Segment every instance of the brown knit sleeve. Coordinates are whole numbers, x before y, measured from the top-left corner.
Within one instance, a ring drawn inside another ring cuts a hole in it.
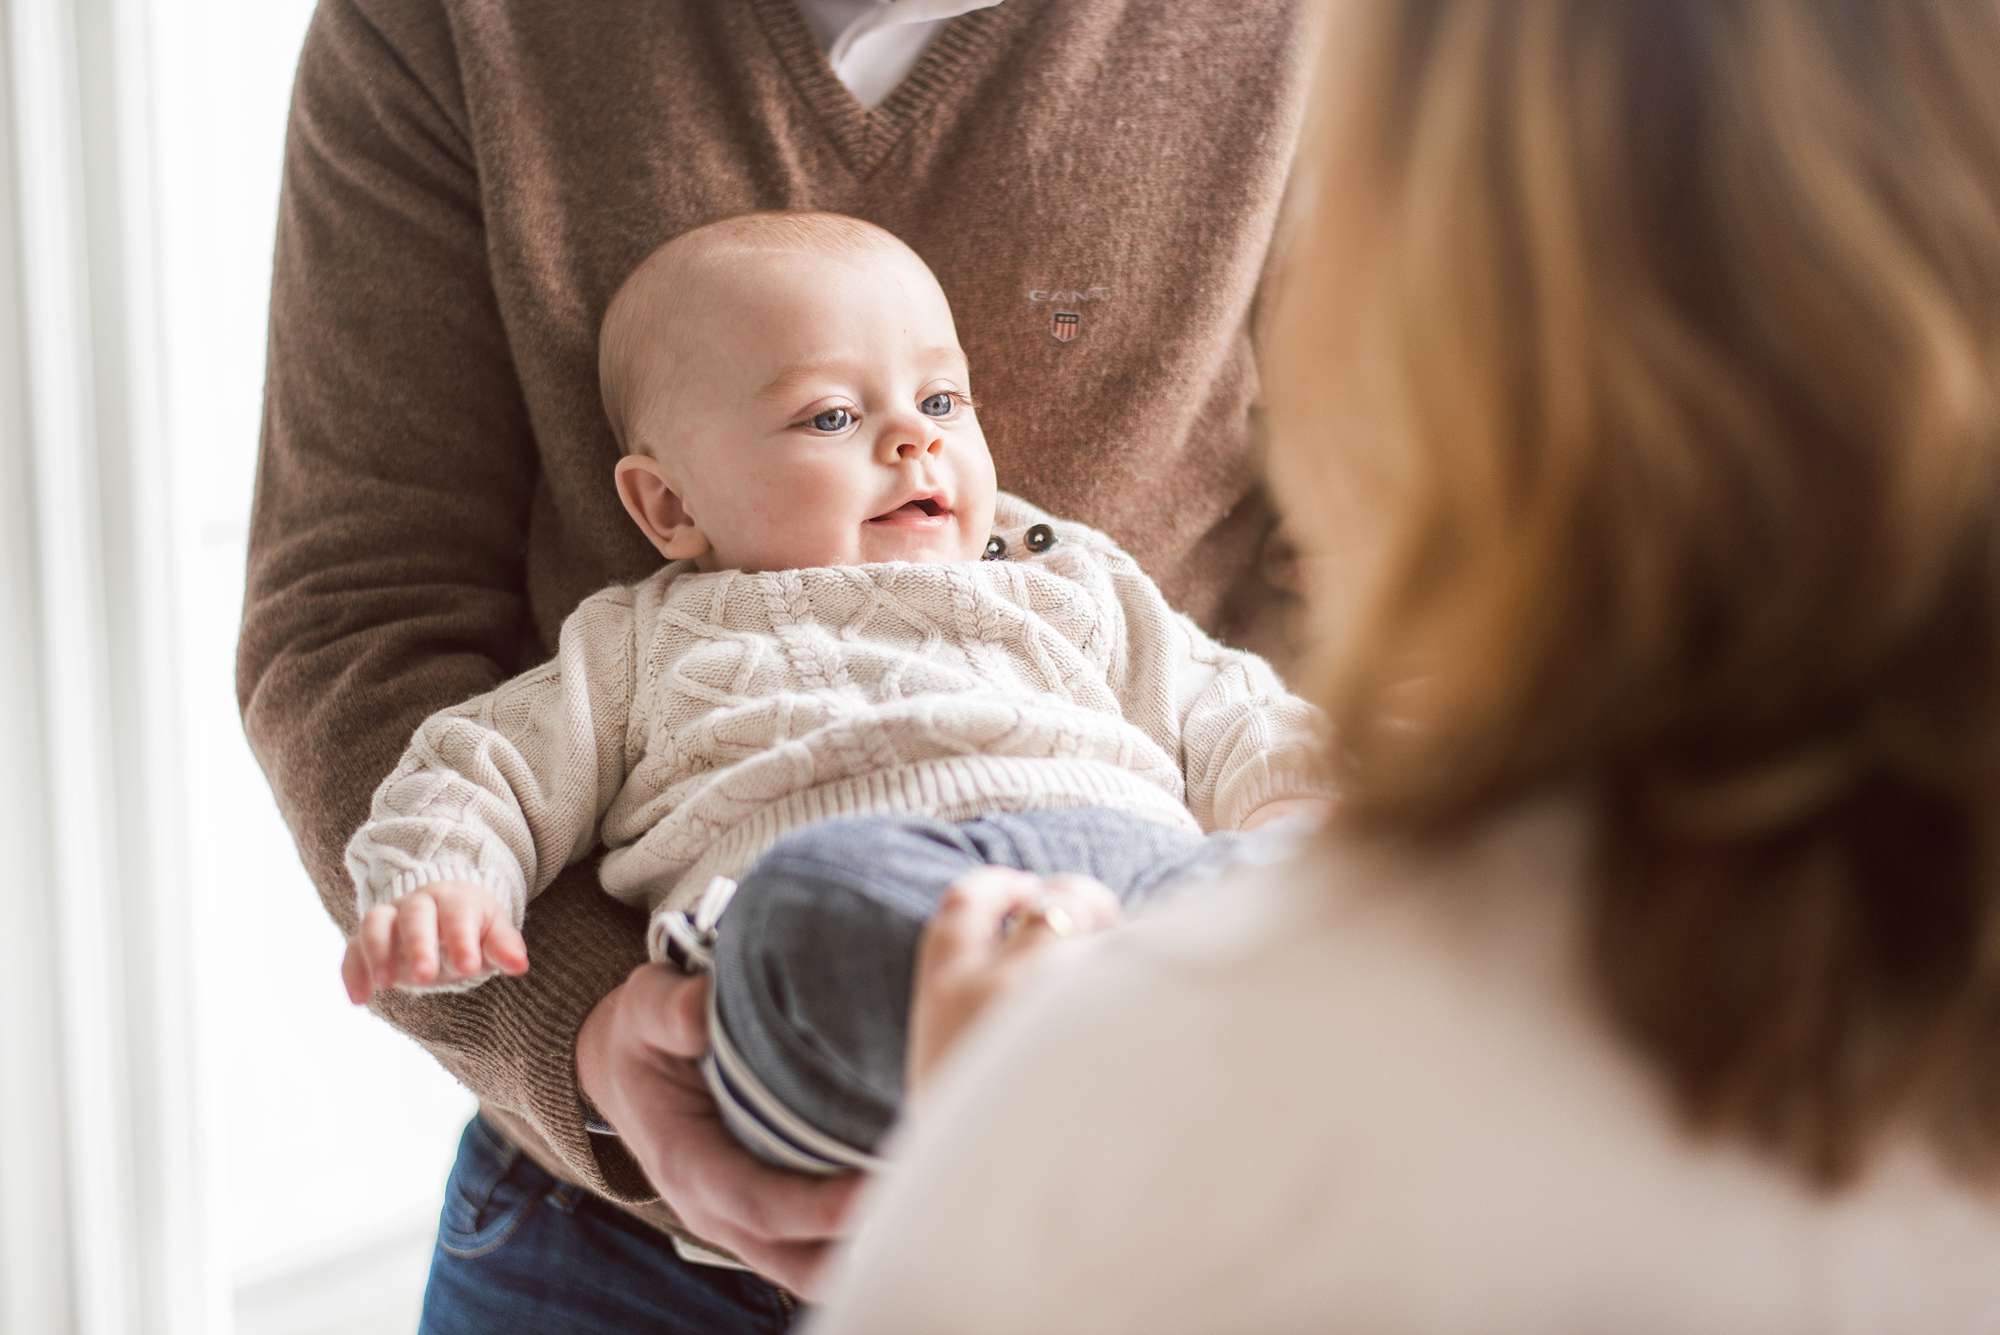
[[[247,732],[324,904],[344,932],[354,927],[354,900],[341,859],[345,841],[367,816],[370,796],[425,716],[490,689],[509,675],[526,630],[522,535],[538,463],[487,266],[480,201],[445,20],[428,5],[398,5],[394,40],[352,0],[323,0],[309,29],[297,77],[286,149],[273,284],[265,406],[236,682]],[[591,1007],[643,958],[642,923],[598,890],[588,862],[566,873],[529,914],[530,974],[456,995],[384,994],[375,1005],[485,1101],[526,1118],[585,1183],[624,1200],[654,1195],[623,1151],[586,1134],[574,1073],[574,1036]]]

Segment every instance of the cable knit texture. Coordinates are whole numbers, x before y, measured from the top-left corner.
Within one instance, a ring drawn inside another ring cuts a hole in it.
[[[1317,716],[1255,655],[1221,646],[1173,609],[1133,560],[1103,535],[1003,496],[999,527],[1012,559],[946,564],[895,563],[763,572],[698,572],[686,561],[587,599],[563,625],[556,659],[424,723],[346,850],[360,914],[438,880],[465,879],[490,887],[518,925],[528,900],[603,841],[603,888],[654,916],[686,906],[715,875],[738,876],[784,833],[825,819],[880,812],[920,813],[957,821],[992,811],[1090,805],[1202,829],[1230,828],[1269,800],[1331,795],[1316,766]],[[1049,523],[1058,539],[1046,552],[1030,552],[1025,531]]]
[[[841,86],[792,0],[319,0],[297,70],[276,239],[265,408],[237,672],[246,731],[331,920],[352,932],[355,901],[343,849],[421,721],[554,655],[564,619],[600,588],[644,579],[659,563],[608,485],[618,450],[597,395],[596,334],[610,296],[635,264],[673,234],[751,208],[825,208],[877,221],[913,245],[949,296],[1000,477],[1011,490],[1114,535],[1180,607],[1227,642],[1283,646],[1284,601],[1261,572],[1273,514],[1258,484],[1260,396],[1255,316],[1308,86],[1305,1],[1012,0],[950,20],[898,90],[871,111]],[[370,1005],[478,1094],[484,1113],[540,1165],[671,1229],[675,1223],[618,1140],[587,1134],[573,1051],[583,1019],[643,958],[636,916],[602,893],[586,858],[539,898],[528,931],[533,970],[454,996],[386,991]]]

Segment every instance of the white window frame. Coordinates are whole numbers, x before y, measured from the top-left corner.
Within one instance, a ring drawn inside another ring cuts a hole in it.
[[[44,694],[38,655],[14,651],[0,655],[0,698],[14,706],[0,710],[0,752],[15,760],[0,773],[0,844],[12,851],[10,871],[15,883],[3,897],[11,930],[0,935],[0,1079],[7,1089],[0,1099],[0,1329],[62,1331],[73,1327],[62,1129],[60,1028],[41,1000],[55,993],[54,906],[49,896],[25,888],[50,884],[51,841],[42,778]],[[40,616],[34,541],[32,479],[28,466],[27,355],[14,166],[13,99],[0,100],[0,443],[0,584],[0,633],[11,646],[35,644]],[[0,24],[0,88],[13,88],[10,31]]]
[[[184,886],[174,770],[173,542],[157,435],[159,340],[145,4],[140,0],[0,0],[0,314],[0,429],[25,445],[0,455],[0,631],[16,649],[0,659],[0,742],[17,761],[0,781],[0,832],[10,850],[9,931],[0,935],[0,1079],[10,1090],[0,1102],[0,1329],[106,1335],[227,1329],[227,1277],[217,1272],[192,1077],[202,1056],[191,1016]]]

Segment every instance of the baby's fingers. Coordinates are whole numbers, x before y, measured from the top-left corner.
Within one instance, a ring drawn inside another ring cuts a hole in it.
[[[458,978],[473,978],[482,972],[481,940],[493,911],[490,904],[470,896],[440,896],[438,908],[438,935],[444,957]]]
[[[383,990],[394,986],[394,932],[397,912],[392,905],[380,905],[369,910],[362,919],[357,936],[367,967],[372,990]]]
[[[438,910],[436,902],[430,895],[418,892],[405,896],[396,904],[396,977],[398,982],[408,982],[422,986],[436,982],[438,967]]]
[[[484,958],[488,967],[510,975],[520,975],[528,970],[528,956],[523,936],[506,917],[496,912],[484,938]]]
[[[374,993],[367,962],[358,939],[348,942],[341,964],[342,980],[351,1003],[358,1006],[366,1003]]]

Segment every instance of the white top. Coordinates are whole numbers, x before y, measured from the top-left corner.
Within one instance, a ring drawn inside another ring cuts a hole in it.
[[[1427,862],[1385,852],[1324,850],[1098,938],[976,1034],[890,1153],[898,1165],[875,1187],[812,1335],[1014,1332],[1354,1332],[1437,1335],[1618,1331],[1619,1335],[1920,1335],[2000,1332],[2000,1202],[1957,1189],[1915,1148],[1890,1149],[1862,1185],[1829,1199],[1735,1146],[1698,1147],[1678,1133],[1650,1073],[1604,1027],[1576,949],[1585,828],[1572,808],[1548,803],[1512,818],[1461,852]]]
[[[877,107],[907,76],[943,25],[956,15],[996,5],[1002,0],[797,0],[803,17],[823,48],[836,75],[862,105]]]
[[[680,561],[641,582],[592,595],[564,621],[556,658],[475,699],[437,713],[421,726],[345,851],[361,913],[445,878],[487,885],[520,924],[527,900],[603,842],[600,882],[609,893],[652,913],[652,954],[662,958],[667,914],[687,907],[717,877],[736,877],[786,832],[835,817],[902,812],[960,821],[994,812],[1094,805],[1193,830],[1230,829],[1268,801],[1332,794],[1317,768],[1317,711],[1287,691],[1263,659],[1220,645],[1168,605],[1156,585],[1106,536],[1003,495],[995,531],[1007,544],[1006,559],[933,564],[887,563],[765,572],[701,572]]]

